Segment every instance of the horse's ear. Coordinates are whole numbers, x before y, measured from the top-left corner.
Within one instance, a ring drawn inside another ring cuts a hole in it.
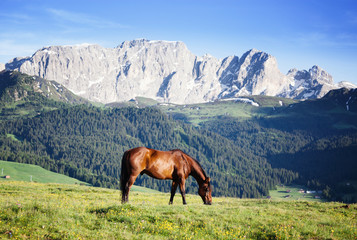
[[[207,183],[211,182],[210,181],[210,178],[208,176],[205,181]]]

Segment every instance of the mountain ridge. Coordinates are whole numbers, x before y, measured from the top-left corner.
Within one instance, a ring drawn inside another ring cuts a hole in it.
[[[88,104],[89,102],[82,98],[75,95],[63,86],[55,81],[49,81],[39,77],[35,76],[31,76],[14,71],[3,70],[5,71],[0,71],[0,99],[9,102],[17,102],[28,98],[32,101],[35,101],[32,97],[36,94],[40,95],[49,99],[61,102],[75,104]]]
[[[207,102],[227,98],[251,95],[264,95],[298,99],[306,99],[319,98],[326,94],[329,90],[342,87],[357,87],[350,83],[341,82],[334,85],[332,76],[318,66],[313,66],[309,71],[293,69],[286,75],[280,72],[276,58],[267,53],[254,49],[249,50],[240,57],[234,55],[219,59],[207,54],[201,57],[194,55],[182,41],[170,41],[138,39],[121,43],[115,48],[105,48],[95,44],[86,44],[70,46],[55,46],[45,47],[35,52],[31,57],[15,58],[6,65],[6,69],[15,70],[32,75],[59,82],[74,93],[91,101],[106,103],[126,101],[139,96],[155,99],[161,102],[166,102],[182,104]]]
[[[183,149],[207,167],[208,174],[215,180],[215,193],[229,196],[252,197],[266,196],[267,188],[271,189],[278,181],[291,182],[294,178],[302,184],[308,184],[310,188],[332,190],[325,196],[329,199],[351,202],[356,202],[355,197],[338,198],[346,193],[342,183],[355,181],[357,130],[356,116],[357,110],[357,90],[344,88],[331,91],[321,99],[302,101],[265,96],[252,96],[235,101],[217,101],[203,104],[191,105],[159,104],[149,99],[140,99],[136,102],[130,101],[132,107],[126,108],[114,107],[104,108],[72,101],[58,102],[59,98],[52,98],[51,92],[39,92],[37,86],[38,78],[15,72],[4,71],[5,77],[0,78],[0,123],[0,157],[5,160],[38,164],[57,172],[62,171],[68,175],[79,178],[96,186],[115,187],[117,183],[121,155],[127,149],[138,146],[145,146],[165,150],[175,148]],[[140,184],[169,190],[169,185],[164,183],[159,185],[144,178]],[[192,114],[201,120],[194,126],[190,126],[194,120]],[[258,103],[259,107],[247,103],[241,100],[250,100]],[[256,163],[264,170],[257,174]],[[183,124],[173,119],[184,121],[191,124]],[[262,183],[266,185],[269,178],[269,185],[257,186]],[[79,161],[83,161],[83,166],[79,167]],[[282,174],[280,180],[275,173]]]

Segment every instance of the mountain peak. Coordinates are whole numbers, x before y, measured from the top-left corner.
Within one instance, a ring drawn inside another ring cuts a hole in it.
[[[129,47],[129,48],[134,46],[141,45],[150,41],[146,39],[136,39],[135,40],[125,41],[120,44],[120,46],[119,44],[117,48],[120,48]]]
[[[253,48],[249,50],[248,49],[247,53],[254,54],[258,53],[262,53],[262,51],[254,48]]]
[[[323,82],[329,84],[333,84],[333,80],[332,76],[320,67],[316,65],[314,65],[309,71],[311,75],[312,79],[313,79],[319,82]]]
[[[130,48],[138,46],[146,46],[155,44],[158,45],[168,45],[168,44],[177,46],[178,45],[184,45],[184,43],[179,41],[175,41],[157,40],[150,40],[142,38],[143,39],[138,39],[127,41],[122,42],[121,44],[116,47],[119,48]]]
[[[316,65],[312,66],[311,70],[316,71],[322,71],[323,70],[320,66]]]
[[[97,44],[85,43],[80,43],[82,44],[65,45],[58,45],[46,46],[38,50],[37,52],[40,51],[49,51],[55,49],[63,48],[74,49],[88,48],[95,47],[101,47]]]
[[[189,51],[184,43],[179,41],[172,41],[137,39],[129,41],[125,41],[116,48],[111,49],[89,44],[70,46],[55,46],[43,48],[35,53],[32,57],[14,59],[6,65],[6,69],[12,69],[32,75],[36,75],[46,79],[58,81],[74,93],[93,101],[105,103],[124,101],[140,96],[156,99],[160,101],[176,103],[195,103],[213,101],[221,98],[236,97],[247,95],[263,95],[287,97],[301,99],[321,97],[330,90],[339,87],[333,84],[333,79],[328,73],[318,66],[313,66],[309,71],[296,69],[289,71],[288,75],[282,74],[278,68],[276,58],[265,52],[253,48],[245,53],[240,58],[232,56],[221,59],[217,59],[207,54],[202,57],[196,56]]]
[[[269,54],[265,52],[255,49],[251,49],[242,55],[241,60],[241,61],[245,61],[259,63],[257,62],[261,63],[265,62],[268,60],[274,60],[272,61],[276,62],[276,59]]]

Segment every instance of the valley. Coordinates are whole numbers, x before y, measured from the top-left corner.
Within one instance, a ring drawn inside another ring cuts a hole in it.
[[[355,0],[342,1],[224,1],[94,1],[78,0],[24,1],[0,0],[0,239],[87,240],[125,239],[152,240],[230,240],[237,239],[272,240],[357,240],[357,5]]]
[[[0,153],[1,160],[40,165],[46,169],[73,177],[97,187],[118,188],[122,153],[128,149],[139,146],[144,146],[164,150],[179,148],[198,160],[213,180],[214,196],[221,196],[247,198],[265,198],[276,185],[302,184],[310,189],[323,191],[323,197],[329,200],[349,202],[356,202],[356,190],[353,185],[346,187],[342,182],[354,182],[356,165],[354,159],[357,143],[356,102],[356,92],[348,89],[334,90],[321,99],[301,101],[267,96],[253,96],[199,104],[164,104],[148,98],[139,97],[126,102],[95,106],[74,94],[70,99],[64,87],[45,91],[38,91],[38,83],[47,84],[45,80],[38,79],[24,74],[4,71],[1,77],[4,88],[1,94]],[[165,192],[169,191],[171,184],[167,181],[159,181],[143,176],[137,179],[136,184]],[[187,184],[187,192],[192,193],[197,192],[195,182],[189,178]]]

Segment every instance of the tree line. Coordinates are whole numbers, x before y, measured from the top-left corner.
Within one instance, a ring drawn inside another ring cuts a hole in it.
[[[53,111],[45,112],[40,115],[29,118],[21,118],[0,122],[0,158],[4,160],[36,164],[52,171],[59,172],[100,187],[118,188],[119,184],[122,154],[125,150],[140,146],[144,146],[161,150],[180,149],[199,161],[212,180],[213,192],[214,196],[248,197],[247,198],[267,196],[269,189],[280,183],[290,183],[299,176],[292,171],[279,168],[274,168],[262,157],[254,153],[248,148],[238,146],[230,140],[215,133],[176,121],[154,108],[125,108],[103,109],[91,106],[81,105],[63,107]],[[170,181],[155,180],[144,175],[137,179],[136,184],[156,189],[162,191],[169,191],[171,185]],[[197,186],[192,177],[187,182],[187,191],[191,193],[197,193]],[[19,140],[8,138],[9,134],[15,135]]]
[[[355,161],[357,154],[357,129],[352,125],[357,126],[356,115],[353,113],[346,113],[347,117],[338,112],[339,116],[333,116],[327,117],[323,115],[319,109],[314,109],[312,114],[305,113],[291,115],[287,114],[278,117],[262,118],[255,118],[245,121],[227,116],[221,117],[202,123],[201,127],[212,131],[233,141],[237,145],[245,149],[252,155],[258,156],[267,161],[274,168],[282,168],[298,173],[299,177],[293,182],[307,186],[312,189],[323,190],[325,198],[331,200],[349,202],[356,202],[357,198],[352,196],[346,196],[352,193],[356,194],[357,190],[352,184],[346,186],[345,183],[357,181],[357,162]],[[342,122],[350,123],[353,127],[345,128],[337,128],[336,125]]]

